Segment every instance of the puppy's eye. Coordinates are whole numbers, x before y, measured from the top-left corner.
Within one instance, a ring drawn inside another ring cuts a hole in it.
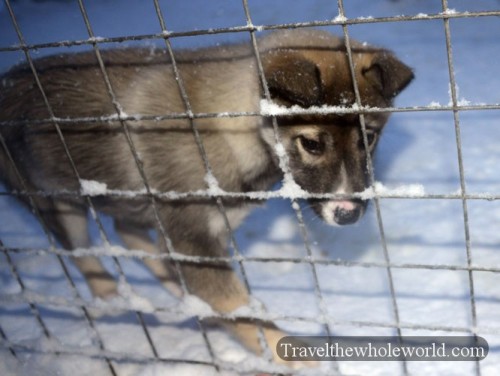
[[[324,144],[322,141],[308,138],[304,136],[299,136],[300,143],[304,150],[313,155],[321,155],[324,151]]]

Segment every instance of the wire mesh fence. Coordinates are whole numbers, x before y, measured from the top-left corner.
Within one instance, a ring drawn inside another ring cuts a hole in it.
[[[13,340],[8,326],[13,320],[0,320],[0,335],[4,351],[21,363],[28,354],[48,354],[60,359],[78,356],[102,362],[111,375],[121,375],[123,364],[153,365],[160,364],[201,366],[219,372],[252,373],[277,371],[272,364],[255,363],[249,368],[220,359],[214,346],[209,320],[214,318],[262,320],[277,320],[281,322],[318,324],[323,335],[335,335],[337,327],[376,329],[386,329],[400,337],[408,331],[499,336],[500,330],[499,321],[478,321],[476,273],[500,273],[499,263],[476,264],[472,248],[469,204],[472,200],[493,203],[500,199],[500,192],[495,190],[476,192],[467,190],[461,122],[462,113],[500,110],[500,103],[486,103],[474,104],[460,100],[457,88],[451,20],[493,18],[500,16],[500,10],[476,11],[456,11],[444,0],[439,13],[402,16],[348,18],[342,0],[330,2],[337,15],[333,19],[291,23],[254,24],[248,0],[242,0],[241,6],[246,20],[239,26],[178,31],[170,30],[158,0],[152,0],[160,32],[152,34],[106,37],[97,37],[83,0],[76,1],[88,35],[82,39],[30,44],[26,41],[11,2],[6,0],[4,4],[18,40],[15,45],[1,46],[0,53],[21,52],[31,71],[49,116],[45,119],[30,120],[24,119],[1,121],[0,127],[33,126],[50,123],[56,131],[72,170],[81,187],[86,187],[65,140],[60,124],[90,124],[104,122],[119,125],[144,187],[136,192],[105,189],[97,194],[136,200],[147,199],[157,221],[158,237],[163,239],[167,253],[153,254],[139,250],[129,251],[113,245],[106,226],[94,205],[95,193],[90,190],[31,191],[25,184],[22,190],[4,191],[0,195],[25,198],[46,235],[48,246],[10,246],[0,240],[0,249],[10,282],[15,280],[16,288],[1,292],[0,299],[5,317],[15,317],[16,312],[29,312],[34,321],[32,337]],[[298,202],[302,199],[336,199],[339,195],[285,190],[287,184],[294,184],[286,155],[278,155],[285,182],[283,189],[247,193],[223,191],[215,178],[196,121],[200,119],[271,116],[276,144],[280,144],[277,115],[271,111],[198,113],[194,110],[176,62],[176,52],[171,43],[178,38],[196,38],[207,35],[247,34],[254,53],[264,100],[271,101],[259,51],[257,34],[278,29],[339,26],[344,38],[356,102],[352,107],[308,108],[296,110],[295,114],[355,114],[359,116],[365,149],[369,149],[364,117],[370,114],[384,112],[409,114],[450,112],[453,117],[455,156],[458,164],[459,190],[452,193],[428,193],[418,190],[390,190],[376,184],[374,163],[369,154],[366,168],[369,172],[371,189],[364,196],[372,199],[382,258],[374,261],[325,258],[317,254],[305,220],[304,208]],[[247,269],[252,265],[286,263],[305,266],[312,279],[312,293],[317,310],[314,316],[258,310],[219,314],[198,305],[183,303],[165,306],[145,302],[125,287],[132,285],[124,264],[131,260],[167,260],[173,264],[181,281],[181,289],[187,296],[188,289],[179,264],[186,262],[208,265],[236,265],[248,292],[253,295],[253,286]],[[446,105],[436,104],[400,107],[376,108],[365,106],[361,99],[353,62],[350,30],[352,26],[407,22],[424,22],[441,21],[445,43],[447,72],[450,90],[450,102]],[[465,263],[394,262],[384,220],[389,214],[383,212],[383,200],[454,200],[461,204],[461,232],[464,238]],[[167,52],[184,108],[183,112],[148,115],[126,113],[115,92],[100,50],[116,43],[160,41]],[[62,118],[56,116],[39,77],[36,59],[32,56],[39,50],[80,46],[91,48],[99,65],[99,70],[115,113],[101,116]],[[151,187],[143,167],[144,163],[131,135],[131,126],[147,121],[160,122],[164,120],[184,120],[188,122],[205,169],[207,185],[205,190],[158,192]],[[245,199],[259,202],[265,199],[282,199],[291,209],[304,250],[301,255],[281,256],[246,255],[238,243],[224,204],[226,199]],[[468,324],[423,322],[402,320],[396,272],[410,270],[463,272],[467,274]],[[158,212],[158,200],[176,201],[201,199],[212,199],[230,236],[230,255],[217,258],[185,255],[176,251]],[[325,268],[355,268],[383,270],[387,282],[391,319],[381,320],[342,319],[332,316],[321,283]],[[77,196],[83,198],[90,212],[103,246],[69,251],[60,248],[48,229],[34,202],[37,196],[58,197]],[[122,300],[105,302],[83,296],[68,258],[90,256],[108,257],[122,287]],[[169,339],[159,340],[152,326],[158,325],[153,318],[163,315],[175,318],[191,317],[201,336],[199,346],[205,349],[202,356],[177,357],[165,355],[162,348]],[[55,296],[38,291],[30,279],[19,272],[15,259],[19,255],[55,257],[70,293],[64,296]],[[133,326],[138,328],[149,351],[135,352],[130,346],[122,350],[110,344],[108,328],[103,334],[102,317],[109,313],[126,315]],[[70,312],[84,322],[87,341],[83,346],[67,345],[52,322],[53,316]],[[20,181],[25,181],[0,132],[0,143]],[[411,366],[404,361],[397,364],[399,374],[411,374]],[[475,375],[488,374],[477,360],[474,365]],[[342,365],[334,365],[327,371],[344,374]],[[43,346],[37,341],[44,337]]]

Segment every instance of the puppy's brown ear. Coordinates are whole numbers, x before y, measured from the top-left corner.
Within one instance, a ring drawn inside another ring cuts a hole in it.
[[[274,51],[263,55],[263,61],[264,71],[269,90],[273,98],[280,98],[292,104],[297,104],[303,107],[308,107],[320,104],[323,93],[320,72],[316,64],[306,59],[299,54],[292,51]]]
[[[387,52],[381,52],[375,56],[370,66],[362,70],[362,73],[367,80],[387,99],[392,99],[402,91],[411,81],[414,77],[413,71],[407,66],[396,58],[391,54]]]

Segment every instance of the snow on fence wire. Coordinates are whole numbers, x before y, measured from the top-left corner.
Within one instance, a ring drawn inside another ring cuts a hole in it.
[[[40,305],[79,309],[97,347],[69,347],[53,341],[47,351],[58,356],[77,355],[105,360],[111,375],[119,375],[114,362],[147,363],[191,363],[211,366],[216,370],[238,371],[238,365],[225,363],[217,359],[206,331],[205,318],[247,318],[273,320],[311,321],[310,317],[295,315],[275,315],[255,307],[224,315],[219,314],[189,295],[178,305],[172,308],[158,307],[136,295],[129,287],[122,265],[124,257],[142,259],[151,258],[171,261],[181,277],[181,288],[188,293],[178,264],[183,261],[207,264],[238,264],[246,288],[252,293],[245,269],[245,262],[290,262],[308,265],[313,276],[315,296],[320,314],[313,322],[321,324],[326,334],[330,335],[334,325],[351,325],[363,327],[385,327],[394,329],[399,337],[402,329],[422,329],[432,331],[478,334],[473,271],[500,273],[500,267],[473,266],[471,253],[468,200],[500,200],[500,193],[469,193],[466,188],[462,153],[460,111],[499,110],[500,104],[470,104],[458,100],[449,19],[500,16],[500,11],[458,12],[448,8],[447,0],[442,0],[442,12],[437,14],[421,14],[410,16],[346,18],[342,0],[337,0],[338,16],[331,20],[284,24],[254,25],[247,0],[242,0],[246,18],[246,25],[233,27],[177,32],[168,30],[158,0],[153,0],[161,32],[156,34],[103,38],[95,36],[83,0],[77,0],[88,34],[87,39],[28,45],[25,41],[9,0],[4,0],[19,40],[17,45],[0,48],[0,52],[22,51],[31,69],[49,115],[48,119],[3,121],[0,126],[49,123],[54,125],[74,173],[80,182],[81,190],[76,192],[65,191],[35,192],[26,190],[6,192],[1,194],[28,197],[34,214],[41,222],[50,245],[48,249],[5,247],[0,238],[0,250],[4,255],[13,277],[20,286],[20,292],[15,294],[1,294],[0,301],[4,304],[27,304],[43,334],[49,341],[54,338],[40,311]],[[369,152],[367,165],[370,175],[371,187],[356,196],[373,200],[384,258],[383,262],[371,262],[319,259],[313,255],[299,199],[310,198],[339,198],[334,194],[315,194],[304,191],[296,185],[288,168],[288,159],[281,146],[276,117],[283,113],[318,114],[354,113],[359,115],[365,147],[368,145],[365,126],[365,114],[381,112],[412,112],[449,111],[453,112],[460,183],[459,192],[446,194],[427,194],[420,185],[390,190],[375,181],[373,165]],[[449,105],[438,105],[385,108],[367,108],[361,101],[353,65],[349,32],[349,25],[391,22],[409,22],[418,20],[442,20],[446,43],[451,99]],[[228,232],[233,234],[222,199],[230,197],[257,200],[280,197],[289,200],[299,226],[307,257],[264,257],[246,256],[241,253],[234,236],[230,237],[232,256],[217,258],[186,256],[176,252],[158,216],[157,200],[177,200],[198,197],[212,197],[224,219]],[[317,27],[334,25],[342,27],[355,94],[356,102],[352,107],[291,108],[285,109],[272,104],[259,54],[256,32],[279,29]],[[260,112],[194,113],[176,63],[175,53],[171,45],[171,38],[220,34],[224,33],[249,33],[264,93]],[[243,193],[222,191],[213,173],[194,120],[203,118],[268,116],[272,118],[277,152],[284,177],[282,188],[277,191]],[[393,199],[448,199],[461,201],[466,249],[467,265],[432,265],[412,263],[396,263],[391,261],[384,229],[380,200]],[[131,114],[125,113],[116,97],[100,52],[100,46],[112,43],[145,40],[164,40],[185,108],[185,112],[153,115]],[[46,48],[92,45],[116,115],[79,118],[59,118],[55,116],[39,79],[31,51]],[[206,170],[207,189],[193,192],[157,192],[150,187],[130,134],[129,123],[143,120],[158,121],[168,119],[188,119]],[[393,269],[419,269],[463,271],[468,273],[472,323],[471,327],[437,325],[401,324],[393,274]],[[120,123],[144,185],[141,191],[118,191],[81,179],[59,126],[62,123],[94,123],[103,121]],[[385,325],[378,322],[334,320],[328,317],[316,269],[320,265],[385,269],[389,283],[394,323]],[[148,197],[155,214],[161,234],[167,245],[167,254],[155,255],[137,250],[132,252],[110,244],[107,233],[93,205],[94,195],[122,196],[132,199]],[[38,196],[80,196],[84,198],[97,225],[105,247],[68,251],[58,248],[36,208],[32,198]],[[159,313],[194,317],[210,357],[209,361],[164,358],[160,355],[143,315]],[[65,257],[81,257],[87,255],[111,257],[119,275],[121,297],[110,302],[82,299],[66,264]],[[17,253],[55,255],[73,294],[71,299],[44,295],[27,289],[11,255]],[[120,312],[133,312],[150,346],[152,357],[127,352],[116,352],[107,350],[93,318],[93,313]],[[2,345],[15,358],[20,352],[41,350],[25,342],[19,343],[9,340],[5,330],[0,326]],[[500,328],[483,328],[482,332],[500,334]],[[407,362],[401,362],[401,372],[408,375]],[[0,145],[8,154],[8,148],[0,134]],[[481,364],[476,360],[475,373],[481,375]],[[23,181],[12,157],[10,161]],[[265,368],[253,371],[266,372]]]

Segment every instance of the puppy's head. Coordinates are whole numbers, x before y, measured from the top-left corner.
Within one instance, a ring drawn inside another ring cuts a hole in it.
[[[364,116],[366,128],[366,146],[362,131],[359,114],[291,115],[279,116],[278,121],[281,138],[290,159],[290,168],[295,180],[303,189],[313,193],[333,193],[345,196],[334,200],[310,200],[311,204],[316,213],[328,223],[334,225],[342,225],[356,222],[364,212],[368,202],[348,196],[363,191],[369,184],[369,173],[367,167],[367,153],[373,154],[384,126],[388,118],[389,113],[369,113]],[[274,102],[289,107],[296,105],[303,107],[340,106],[349,107],[356,103],[352,75],[343,41],[326,33],[310,31],[300,32],[286,34],[266,50],[262,54],[264,70],[269,90]],[[393,98],[405,88],[413,78],[413,71],[388,51],[364,46],[355,42],[351,48],[357,85],[363,106],[383,108],[391,106]],[[271,143],[271,130],[266,130],[265,138]]]

